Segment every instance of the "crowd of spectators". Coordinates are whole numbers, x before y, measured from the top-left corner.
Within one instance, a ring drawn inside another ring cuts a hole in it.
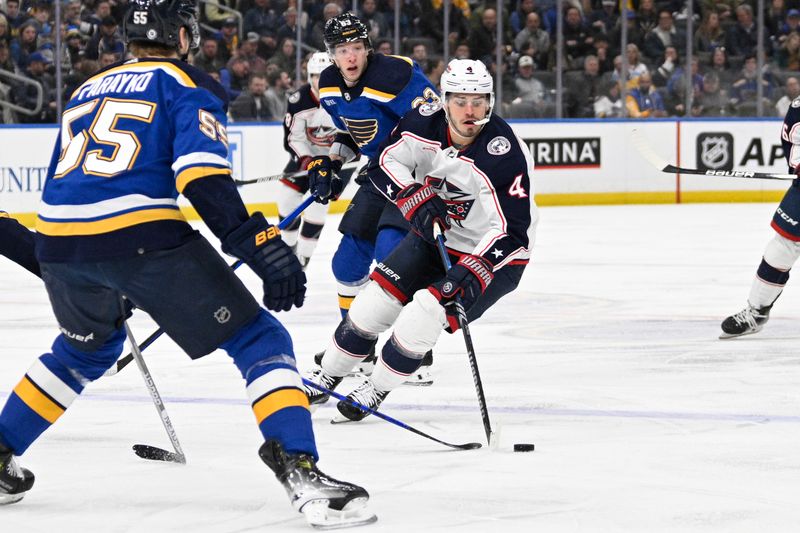
[[[562,116],[571,117],[755,116],[759,84],[762,88],[764,115],[782,116],[800,92],[800,0],[767,0],[763,28],[764,67],[760,72],[756,58],[759,30],[751,1],[694,0],[694,34],[690,73],[681,54],[686,45],[687,0],[630,0],[626,19],[628,47],[621,51],[620,0],[564,0],[562,57],[563,73]],[[556,115],[557,18],[555,0],[508,0],[502,14],[504,31],[498,44],[496,1],[451,0],[450,33],[443,35],[443,0],[359,0],[357,14],[368,26],[375,50],[388,54],[397,53],[412,56],[436,85],[444,69],[442,42],[447,41],[451,57],[480,59],[497,75],[496,51],[501,49],[502,100],[495,110],[508,118],[551,117]],[[323,31],[325,21],[354,6],[352,0],[304,1],[302,14],[297,12],[295,0],[205,0],[198,3],[203,38],[200,49],[189,61],[221,82],[230,95],[230,118],[234,121],[282,121],[288,94],[305,80],[305,58],[298,77],[296,70],[296,32],[299,24],[303,31],[302,58],[324,48]],[[121,27],[128,0],[61,1],[62,27],[55,28],[54,0],[0,0],[0,100],[29,110],[37,107],[37,85],[21,82],[3,73],[15,73],[40,83],[44,98],[40,111],[33,115],[0,105],[0,123],[46,123],[56,121],[56,102],[59,91],[66,102],[73,90],[100,69],[124,58]],[[400,22],[401,50],[394,50],[395,3],[402,2]],[[55,57],[54,36],[59,30],[64,43],[60,57]],[[57,88],[54,74],[56,61],[62,66],[63,84]],[[692,93],[687,110],[687,75],[691,81]],[[623,55],[627,62],[627,76],[623,79]]]

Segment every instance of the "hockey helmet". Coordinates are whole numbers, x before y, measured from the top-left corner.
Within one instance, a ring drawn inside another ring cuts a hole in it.
[[[336,45],[363,40],[368,51],[372,51],[372,46],[367,26],[357,17],[348,11],[330,19],[326,23],[324,29],[324,42],[329,53],[333,55]]]
[[[200,33],[197,20],[197,9],[196,0],[132,0],[123,23],[123,33],[126,44],[135,41],[160,44],[173,48],[178,49],[180,45],[179,31],[182,26],[187,30],[190,46],[190,50],[195,51],[199,48],[200,40]]]
[[[307,66],[308,81],[310,83],[312,75],[318,75],[329,66],[333,64],[329,54],[325,52],[315,52],[308,61]]]
[[[489,94],[489,109],[483,123],[488,122],[494,105],[493,79],[484,64],[480,60],[460,59],[453,59],[449,63],[440,80],[442,99],[446,100],[448,93]]]

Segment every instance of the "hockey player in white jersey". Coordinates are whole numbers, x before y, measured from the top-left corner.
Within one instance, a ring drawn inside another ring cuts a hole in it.
[[[347,397],[375,409],[388,394],[418,368],[424,354],[433,347],[443,329],[453,332],[459,328],[452,303],[460,295],[469,321],[477,319],[498,300],[515,289],[530,258],[537,219],[532,182],[533,161],[530,152],[505,121],[491,115],[494,102],[493,81],[482,62],[470,60],[452,60],[441,80],[443,103],[425,104],[406,114],[382,146],[382,153],[370,163],[368,174],[375,187],[396,204],[414,229],[370,275],[370,280],[336,330],[321,361],[322,372],[314,376],[317,383],[329,389],[337,387],[345,375],[367,355],[381,332],[395,326],[370,377]],[[432,234],[435,223],[444,228],[444,236],[453,267],[445,272]],[[344,401],[336,406],[346,419],[359,420],[368,414]],[[329,396],[306,387],[311,404],[325,403]]]
[[[337,131],[329,114],[320,107],[319,94],[319,81],[320,73],[333,62],[327,52],[315,52],[307,63],[307,83],[288,97],[288,109],[284,121],[284,146],[292,157],[284,172],[306,170],[311,159],[320,155],[327,155]],[[282,231],[282,238],[290,246],[294,248],[297,256],[304,268],[310,260],[323,228],[329,207],[320,203],[314,203],[303,213],[302,224],[299,218],[287,228]],[[307,176],[282,178],[278,194],[278,209],[281,221],[300,204],[309,187]]]

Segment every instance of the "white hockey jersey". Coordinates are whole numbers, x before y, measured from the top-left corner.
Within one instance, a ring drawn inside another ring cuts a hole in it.
[[[329,114],[322,108],[311,90],[311,86],[306,84],[289,96],[288,110],[284,122],[284,141],[285,149],[297,159],[305,157],[314,157],[327,154],[337,131]]]
[[[452,228],[445,232],[447,248],[456,252],[480,255],[489,261],[496,270],[508,264],[527,263],[531,255],[538,215],[532,182],[533,160],[529,150],[502,118],[495,116],[485,125],[473,143],[461,151],[452,146],[444,111],[438,104],[425,104],[407,113],[389,137],[384,142],[379,156],[370,163],[369,176],[375,186],[394,203],[399,190],[415,181],[431,186],[447,205]]]

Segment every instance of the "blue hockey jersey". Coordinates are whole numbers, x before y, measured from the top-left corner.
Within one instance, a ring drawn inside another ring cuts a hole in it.
[[[176,246],[194,232],[178,209],[178,194],[192,181],[209,176],[230,175],[226,129],[227,96],[221,86],[204,73],[179,60],[157,58],[134,60],[106,68],[77,88],[66,106],[44,188],[36,225],[39,236],[36,253],[41,261],[89,261],[118,258],[145,251]]]
[[[409,58],[400,56],[388,56],[378,53],[372,55],[362,77],[354,87],[347,87],[337,67],[332,64],[320,74],[319,91],[322,106],[331,116],[338,129],[348,132],[360,151],[370,159],[376,155],[381,141],[387,137],[405,113],[423,103],[438,100],[438,93],[417,64]]]

